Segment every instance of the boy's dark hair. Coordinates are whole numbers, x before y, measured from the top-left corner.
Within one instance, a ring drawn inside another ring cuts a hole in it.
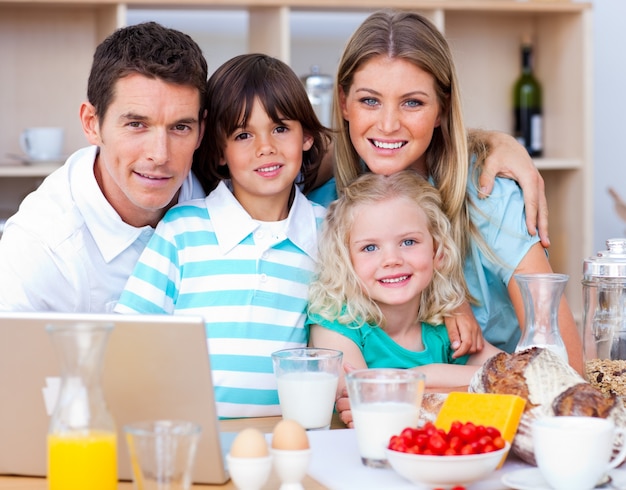
[[[278,59],[262,54],[246,54],[232,58],[217,69],[209,79],[206,100],[207,118],[205,136],[201,145],[194,158],[194,170],[206,191],[210,192],[221,179],[229,178],[228,167],[219,164],[223,157],[227,139],[236,129],[246,124],[252,110],[255,98],[258,98],[269,116],[277,123],[286,119],[300,121],[304,133],[313,137],[314,141],[312,147],[303,153],[300,179],[297,183],[302,186],[302,190],[306,192],[311,189],[315,181],[323,157],[326,152],[330,139],[329,132],[319,121],[310,102],[304,86],[298,77],[288,65]]]
[[[198,88],[200,98],[200,109],[199,120],[201,120],[205,102],[206,90],[206,82],[208,74],[207,63],[200,48],[191,37],[179,31],[165,27],[155,22],[148,22],[117,29],[96,48],[88,81],[87,96],[90,103],[95,107],[99,120],[103,120],[114,96],[116,81],[131,74],[137,74],[171,83]]]

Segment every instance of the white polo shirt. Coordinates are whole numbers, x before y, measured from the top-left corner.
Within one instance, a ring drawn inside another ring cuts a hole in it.
[[[151,226],[136,228],[124,222],[103,195],[95,179],[93,168],[98,149],[95,145],[79,150],[71,155],[63,166],[46,178],[39,188],[24,199],[17,213],[7,221],[0,243],[0,310],[19,311],[109,312],[117,300],[142,251],[154,232]],[[206,196],[196,178],[191,174],[183,184],[178,202]]]
[[[317,256],[318,231],[325,214],[325,208],[310,202],[297,189],[287,219],[270,225],[253,219],[223,182],[206,199],[190,201],[170,209],[157,227],[155,234],[141,256],[114,311],[121,313],[160,313],[203,316],[205,320],[218,415],[223,418],[272,416],[280,414],[276,380],[272,366],[271,353],[281,349],[307,346],[308,332],[304,327],[309,285],[314,273]]]

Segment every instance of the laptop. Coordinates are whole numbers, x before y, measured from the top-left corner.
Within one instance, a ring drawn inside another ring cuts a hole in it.
[[[194,467],[194,483],[221,484],[229,479],[224,462],[229,443],[235,436],[230,433],[220,434],[214,396],[204,322],[201,317],[157,315],[79,314],[49,313],[0,313],[0,474],[45,476],[47,472],[47,434],[49,419],[43,393],[60,375],[59,359],[45,327],[50,324],[69,324],[85,322],[114,325],[106,347],[103,377],[104,396],[118,430],[118,477],[123,480],[132,480],[129,456],[122,428],[127,423],[145,420],[174,419],[193,421],[203,426]]]

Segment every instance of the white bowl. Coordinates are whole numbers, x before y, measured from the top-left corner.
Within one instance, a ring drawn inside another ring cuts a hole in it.
[[[487,453],[468,455],[446,456],[424,455],[412,454],[386,449],[386,453],[390,466],[401,476],[414,483],[441,488],[449,488],[459,485],[467,485],[482,479],[486,477],[495,470],[500,462],[510,450],[510,443],[506,442],[505,448]]]

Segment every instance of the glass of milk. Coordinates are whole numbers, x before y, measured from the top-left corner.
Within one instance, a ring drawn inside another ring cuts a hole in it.
[[[277,381],[279,401],[283,419],[294,419],[307,430],[318,429],[329,429],[336,398],[337,385],[342,364],[343,352],[331,349],[315,348],[295,348],[277,351],[272,354],[273,366]]]
[[[346,382],[357,440],[359,452],[364,465],[379,468],[388,466],[385,450],[392,435],[398,434],[407,427],[417,427],[420,408],[425,386],[425,375],[411,369],[374,368],[354,371],[346,374]]]

